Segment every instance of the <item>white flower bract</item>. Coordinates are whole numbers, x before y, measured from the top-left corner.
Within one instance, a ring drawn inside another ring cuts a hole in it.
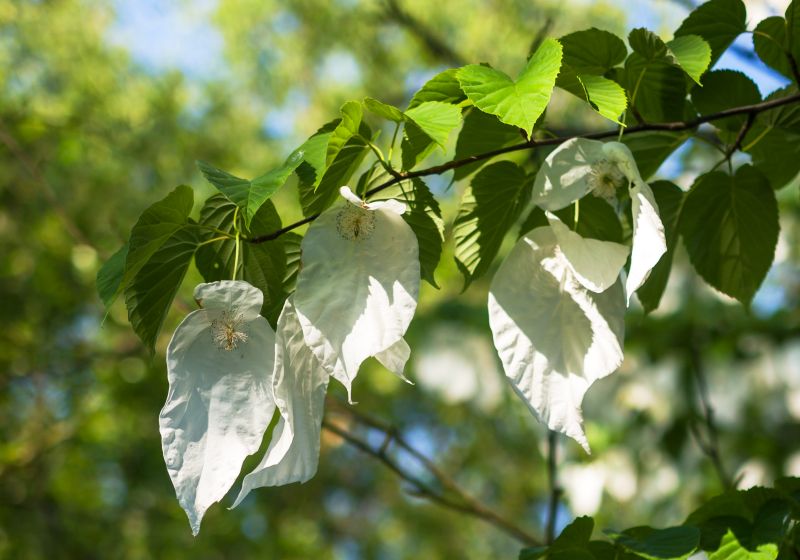
[[[404,204],[393,200],[370,203],[363,202],[344,186],[340,192],[347,201],[326,211],[311,225],[302,242],[302,266],[298,277],[294,303],[306,343],[324,369],[345,385],[350,396],[352,383],[362,362],[370,356],[376,356],[391,370],[401,377],[409,352],[402,338],[416,310],[420,278],[417,238],[401,216],[406,208]]]
[[[259,315],[263,300],[262,292],[248,283],[239,281],[221,281],[197,286],[194,297],[203,308],[189,314],[177,328],[167,348],[168,396],[159,418],[163,455],[180,504],[188,515],[193,533],[197,535],[204,514],[208,507],[221,499],[235,482],[245,457],[257,451],[275,409],[271,384],[275,352],[275,335],[266,320]]]
[[[579,282],[565,256],[558,248],[558,240],[552,227],[538,227],[521,238],[497,271],[491,285],[488,299],[489,319],[495,345],[507,375],[515,389],[536,416],[550,428],[574,438],[589,452],[589,445],[583,430],[581,404],[584,394],[593,382],[614,372],[622,362],[623,351],[625,301],[621,283],[617,282],[601,293],[590,292]]]

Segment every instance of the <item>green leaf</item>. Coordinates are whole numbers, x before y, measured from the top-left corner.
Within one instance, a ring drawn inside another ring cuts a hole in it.
[[[269,313],[276,309],[278,313],[285,299],[283,282],[285,277],[286,259],[283,236],[273,240],[255,244],[244,241],[241,244],[240,262],[243,279],[261,290],[264,295],[262,314],[274,325],[277,320],[277,315]],[[235,259],[235,240],[225,239],[203,245],[197,250],[196,265],[206,282],[210,282],[237,277],[233,270]],[[235,235],[234,220],[236,206],[220,195],[209,197],[201,210],[200,223],[230,234]],[[267,234],[281,227],[281,221],[273,204],[269,202],[262,206],[252,221],[251,226],[243,228],[245,237],[249,238]]]
[[[754,166],[766,176],[774,189],[779,189],[790,183],[800,170],[800,105],[791,104],[760,113],[743,142],[743,150],[751,155]],[[778,99],[797,92],[793,86],[774,92],[766,100]]]
[[[460,86],[459,81],[456,77],[457,69],[448,69],[436,75],[430,80],[412,97],[408,108],[411,109],[423,103],[434,101],[455,104],[461,103],[466,97]]]
[[[188,225],[177,230],[158,247],[141,266],[125,290],[125,299],[128,312],[128,318],[134,330],[144,344],[152,353],[164,320],[185,275],[200,240],[196,226]]]
[[[717,171],[700,176],[686,197],[680,218],[679,227],[694,268],[710,285],[748,305],[767,273],[773,259],[779,231],[777,203],[774,193],[765,177],[752,166],[742,166],[733,177]]]
[[[614,210],[610,204],[601,198],[588,195],[571,205],[554,212],[564,224],[583,237],[619,243],[623,242],[623,233],[621,224]],[[575,222],[576,204],[578,205],[578,218],[577,227]]]
[[[561,45],[555,39],[546,39],[530,59],[526,67],[515,81],[505,74],[486,66],[478,65],[468,65],[458,70],[457,77],[462,89],[467,96],[477,107],[485,112],[495,115],[504,123],[524,129],[530,138],[534,125],[547,106],[560,68],[562,52]]]
[[[403,170],[410,170],[425,159],[436,147],[435,142],[421,129],[412,121],[407,121],[404,127],[403,134],[403,139],[401,143],[402,159],[402,166]]]
[[[358,135],[363,115],[363,111],[361,103],[354,101],[348,101],[340,108],[341,120],[331,134],[327,144],[325,163],[326,167],[330,167],[347,142],[354,136]]]
[[[440,146],[444,148],[451,131],[461,123],[461,109],[454,105],[436,101],[428,101],[420,104],[406,111],[404,116],[412,121],[429,137]]]
[[[458,137],[454,156],[457,161],[468,157],[504,147],[522,141],[519,129],[500,122],[496,116],[485,113],[473,107],[465,116],[463,125]],[[454,169],[454,180],[461,180],[482,167],[489,160],[483,160]]]
[[[665,160],[689,138],[690,132],[653,131],[631,135],[623,135],[622,142],[628,146],[634,157],[641,175],[646,180],[654,174]]]
[[[543,209],[538,206],[534,206],[525,218],[520,226],[517,238],[518,240],[520,238],[530,231],[538,227],[545,227],[550,225]]]
[[[654,33],[644,28],[635,28],[629,34],[628,41],[633,51],[647,61],[654,61],[666,58],[668,54],[668,47],[660,37]]]
[[[363,102],[365,107],[374,114],[391,121],[399,123],[404,121],[404,116],[401,110],[393,106],[369,97],[366,97]]]
[[[697,35],[703,38],[709,45],[711,49],[711,59],[708,65],[713,65],[736,38],[740,34],[746,31],[746,10],[742,0],[712,0],[701,5],[689,14],[675,33],[676,38],[687,35]]]
[[[740,543],[733,531],[729,529],[722,538],[719,548],[708,555],[708,560],[775,560],[778,555],[778,545],[771,543],[759,545],[756,550],[749,550]]]
[[[327,208],[338,198],[338,188],[346,184],[361,164],[369,150],[363,138],[368,138],[372,135],[366,124],[362,122],[359,135],[351,138],[339,152],[331,165],[326,169],[316,188],[313,183],[304,181],[304,177],[311,178],[315,175],[301,175],[301,182],[298,188],[303,215],[307,217],[321,212]]]
[[[105,308],[108,309],[112,305],[119,293],[125,270],[125,265],[129,247],[127,242],[122,247],[115,252],[101,267],[98,271],[96,278],[96,288]]]
[[[702,80],[703,88],[693,87],[691,94],[694,105],[703,116],[735,107],[753,104],[761,102],[761,96],[755,83],[743,73],[732,70],[717,70],[706,73]],[[735,134],[739,131],[746,120],[746,115],[738,115],[715,121],[711,123],[718,128]],[[729,140],[734,140],[729,134]]]
[[[767,65],[789,78],[793,76],[790,63],[786,53],[789,51],[788,42],[786,20],[778,16],[773,16],[760,21],[753,34],[753,41],[754,49],[761,60]]]
[[[648,560],[672,560],[685,559],[697,549],[700,538],[700,531],[696,527],[686,526],[681,526],[658,530],[648,527],[638,527],[626,530],[619,534],[609,533],[616,542],[624,548]]]
[[[522,168],[508,160],[494,163],[483,169],[474,177],[470,186],[465,190],[454,225],[455,257],[457,265],[465,279],[464,290],[473,281],[485,273],[496,255],[506,233],[517,219],[529,197],[531,183],[531,179]]]
[[[302,185],[315,189],[321,181],[327,168],[326,162],[327,148],[329,140],[333,132],[341,121],[341,119],[336,119],[324,125],[302,145],[298,148],[297,152],[303,152],[303,161],[296,170],[298,176]]]
[[[623,124],[618,120],[627,107],[627,97],[623,88],[614,81],[604,77],[588,74],[574,74],[572,67],[563,66],[557,81],[559,87],[588,102],[592,108],[604,117],[619,124]]]
[[[595,28],[591,28],[563,36],[559,40],[563,48],[563,64],[569,66],[578,74],[602,75],[612,68],[622,63],[627,55],[627,50],[624,42],[613,33]]]
[[[635,108],[644,120],[648,122],[666,122],[680,120],[684,118],[686,110],[686,81],[684,72],[669,62],[666,57],[649,60],[634,51],[625,62],[624,80],[625,88],[629,93],[630,105]]]
[[[163,199],[153,204],[144,211],[132,229],[123,278],[118,290],[124,290],[150,258],[178,231],[188,224],[188,218],[193,206],[193,192],[190,186],[180,185]]]
[[[241,179],[202,161],[197,162],[199,168],[208,181],[230,200],[241,208],[245,216],[245,222],[248,226],[259,208],[284,185],[287,179],[304,160],[304,152],[295,150],[282,165],[252,180]]]
[[[381,193],[381,198],[394,198],[407,204],[410,209],[401,216],[415,233],[418,242],[421,277],[435,287],[440,288],[436,282],[434,272],[441,258],[442,248],[444,241],[444,223],[439,205],[427,185],[419,177],[403,182]]]
[[[678,224],[684,193],[677,185],[667,181],[657,181],[650,184],[653,191],[659,210],[660,217],[665,229],[665,234],[667,245],[667,253],[663,256],[652,270],[647,280],[637,291],[637,296],[644,309],[645,313],[649,313],[657,308],[666,287],[670,273],[675,249],[678,239]]]
[[[700,84],[700,79],[702,75],[709,67],[712,53],[710,45],[701,37],[697,35],[684,35],[675,38],[667,43],[669,51],[676,64],[682,68],[696,83]]]

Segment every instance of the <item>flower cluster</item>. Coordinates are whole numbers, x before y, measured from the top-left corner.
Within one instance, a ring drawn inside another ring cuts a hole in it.
[[[187,514],[194,534],[198,533],[204,512],[228,492],[239,474],[244,458],[257,451],[276,410],[281,414],[266,453],[253,471],[246,475],[234,508],[255,488],[308,481],[317,471],[325,394],[331,376],[344,383],[350,396],[352,383],[362,362],[372,355],[401,378],[411,351],[403,338],[416,308],[420,278],[417,238],[401,216],[407,208],[395,200],[366,204],[344,186],[340,192],[347,202],[323,213],[309,229],[302,243],[302,266],[295,293],[286,301],[274,332],[260,313],[264,297],[260,290],[243,281],[224,281],[198,285],[194,296],[202,308],[191,313],[177,328],[167,350],[169,393],[159,418],[164,457],[180,503]]]
[[[624,313],[632,295],[642,284],[667,249],[663,226],[651,188],[641,177],[630,150],[623,144],[616,142],[607,143],[577,138],[563,144],[549,155],[537,174],[532,195],[533,203],[547,211],[548,225],[534,229],[522,237],[497,272],[491,284],[488,305],[494,341],[508,378],[535,415],[551,429],[567,434],[589,451],[589,445],[582,427],[581,401],[592,382],[614,372],[623,360]],[[552,214],[590,194],[614,202],[626,182],[631,201],[633,231],[631,247],[617,243],[582,237]],[[620,278],[630,253],[630,265],[624,290]]]

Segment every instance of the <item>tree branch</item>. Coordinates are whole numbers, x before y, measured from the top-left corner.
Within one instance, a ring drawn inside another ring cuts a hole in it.
[[[559,145],[573,138],[602,139],[618,136],[619,131],[615,129],[599,132],[595,132],[564,137],[547,138],[538,140],[534,139],[521,143],[493,150],[458,160],[452,160],[443,164],[415,171],[407,171],[399,172],[389,180],[367,191],[366,196],[371,196],[404,180],[440,174],[479,161],[490,159],[496,156],[526,150],[534,150],[539,147]],[[625,131],[626,135],[657,131],[667,131],[678,132],[694,129],[700,125],[733,116],[742,115],[750,115],[754,117],[763,112],[779,107],[800,102],[800,92],[790,96],[764,101],[759,103],[732,108],[698,117],[692,120],[661,123],[650,123],[629,127]],[[316,219],[319,212],[268,234],[249,238],[249,243],[260,243],[273,240],[282,235]]]
[[[443,507],[479,518],[512,536],[524,544],[531,546],[539,546],[542,542],[527,531],[515,523],[505,518],[463,490],[454,479],[441,470],[435,463],[414,447],[392,426],[329,398],[327,404],[348,415],[355,421],[385,434],[383,442],[377,449],[358,437],[326,419],[322,423],[324,428],[340,437],[361,451],[376,458],[402,479],[411,485],[413,494],[431,501]],[[388,453],[392,442],[410,455],[429,473],[442,489],[441,491],[410,473],[400,465],[396,458]]]
[[[548,545],[552,543],[555,537],[555,528],[557,516],[559,500],[563,491],[558,483],[557,470],[558,433],[552,430],[548,430],[548,442],[547,453],[548,475],[549,494],[548,513],[546,527],[546,541]]]

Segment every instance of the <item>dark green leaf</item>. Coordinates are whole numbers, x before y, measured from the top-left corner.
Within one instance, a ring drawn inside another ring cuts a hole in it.
[[[764,63],[789,78],[793,77],[791,66],[787,56],[788,46],[788,39],[785,19],[778,16],[773,16],[760,21],[753,34],[753,43],[756,53]]]
[[[490,115],[473,107],[464,118],[464,123],[458,137],[455,153],[455,159],[460,160],[468,157],[504,147],[522,141],[519,129],[502,123],[494,115]],[[483,160],[455,169],[454,174],[454,180],[460,180],[474,172],[485,164],[487,160]]]
[[[534,206],[521,224],[517,238],[520,238],[530,231],[538,227],[545,227],[550,225],[543,209],[537,206]]]
[[[642,176],[645,180],[652,176],[666,159],[687,140],[690,135],[688,132],[653,131],[631,135],[623,135],[622,142],[630,148]]]
[[[779,231],[776,197],[766,178],[752,166],[742,166],[733,177],[720,172],[712,172],[699,177],[686,198],[680,218],[679,229],[683,237],[693,266],[708,284],[748,305],[764,278],[772,262]]]
[[[466,99],[464,92],[462,91],[458,80],[456,76],[457,69],[448,69],[436,75],[423,86],[412,98],[409,104],[409,109],[413,108],[425,102],[436,101],[453,104],[457,104]]]
[[[603,75],[611,68],[620,64],[624,61],[627,55],[627,50],[624,41],[612,33],[595,28],[575,32],[562,37],[558,40],[563,45],[563,63],[571,67],[576,73],[581,74]]]
[[[688,526],[681,526],[658,530],[648,527],[638,527],[626,530],[619,534],[610,534],[615,541],[624,548],[649,560],[676,560],[686,558],[697,549],[700,538],[700,532],[696,527]]]
[[[102,266],[99,270],[96,277],[96,287],[99,295],[106,309],[112,305],[119,293],[125,270],[125,264],[129,249],[128,243],[126,243],[111,256]]]
[[[654,61],[666,58],[668,51],[667,45],[664,42],[658,35],[644,28],[636,28],[629,32],[628,41],[633,51],[643,58],[646,61]]]
[[[412,121],[407,121],[404,127],[403,134],[403,139],[401,143],[402,157],[402,169],[409,170],[413,168],[422,161],[435,149],[436,145],[434,141]]]
[[[687,35],[697,35],[703,38],[711,47],[711,54],[710,67],[714,64],[738,35],[746,31],[746,10],[742,0],[712,0],[701,5],[689,14],[675,33],[676,38]]]
[[[474,280],[486,272],[499,249],[505,234],[517,219],[529,197],[531,180],[520,167],[510,161],[501,161],[484,168],[474,177],[470,186],[465,190],[454,225],[455,255],[456,262],[465,279],[464,289]]]
[[[328,142],[333,132],[341,121],[341,119],[336,119],[323,126],[302,145],[298,148],[297,152],[303,152],[303,162],[297,167],[296,171],[302,185],[309,186],[313,189],[319,184],[323,177],[326,169],[326,158]]]
[[[255,244],[246,242],[241,243],[240,263],[243,279],[261,290],[265,296],[261,312],[274,326],[278,316],[269,314],[275,309],[279,312],[285,298],[284,283],[286,264],[286,256],[284,250],[284,235],[275,240]],[[197,268],[207,282],[240,277],[234,273],[235,251],[235,242],[231,238],[204,245],[198,249],[196,257]],[[218,194],[208,199],[201,211],[201,223],[232,235],[235,233],[234,218],[236,206]],[[281,222],[273,203],[267,202],[261,208],[254,218],[249,229],[239,223],[246,238],[263,235],[281,228]]]
[[[401,216],[415,233],[418,242],[421,277],[435,287],[439,287],[435,279],[435,270],[440,260],[444,238],[444,223],[439,205],[427,185],[420,178],[415,178],[410,181],[404,182],[382,192],[381,198],[393,198],[408,204],[408,211]]]
[[[556,40],[546,39],[530,59],[526,67],[515,81],[505,74],[486,66],[474,64],[463,67],[458,70],[457,77],[463,91],[476,106],[485,112],[495,115],[504,123],[524,129],[530,137],[534,125],[547,106],[560,68],[562,52],[561,46]]]
[[[691,93],[693,103],[701,115],[707,115],[735,107],[753,104],[760,102],[761,98],[758,88],[752,80],[742,73],[734,70],[717,70],[705,74],[702,81],[703,87],[694,87]],[[746,120],[745,114],[714,121],[713,125],[721,129],[735,134],[739,131]]]
[[[576,203],[554,212],[564,224],[585,238],[590,238],[619,243],[623,242],[623,233],[621,224],[614,210],[609,203],[602,199],[589,194]],[[579,204],[577,228],[575,223],[576,204]]]
[[[666,287],[670,273],[675,249],[678,239],[678,222],[684,195],[683,191],[676,185],[667,181],[657,181],[651,184],[661,219],[664,226],[667,245],[667,253],[663,256],[652,270],[647,280],[637,291],[637,295],[646,313],[650,313],[657,308]]]
[[[787,185],[800,171],[800,106],[792,104],[761,113],[756,119],[755,123],[743,141],[743,150],[751,154],[755,167],[765,175],[774,189],[779,189]],[[795,94],[796,90],[793,86],[775,92],[766,99],[771,100]]]
[[[200,240],[198,227],[188,225],[173,232],[145,261],[125,289],[125,299],[128,312],[128,318],[134,330],[147,348],[153,353],[157,338],[172,302],[182,282]]]
[[[259,208],[284,185],[287,179],[304,160],[304,152],[297,150],[280,166],[251,181],[239,178],[204,162],[198,162],[198,166],[208,181],[230,200],[241,208],[245,216],[245,222],[248,226]]]
[[[131,234],[123,279],[118,289],[123,291],[145,264],[174,234],[188,223],[188,218],[193,206],[193,192],[190,187],[182,185],[175,189],[163,199],[153,204],[144,211],[132,229]]]

